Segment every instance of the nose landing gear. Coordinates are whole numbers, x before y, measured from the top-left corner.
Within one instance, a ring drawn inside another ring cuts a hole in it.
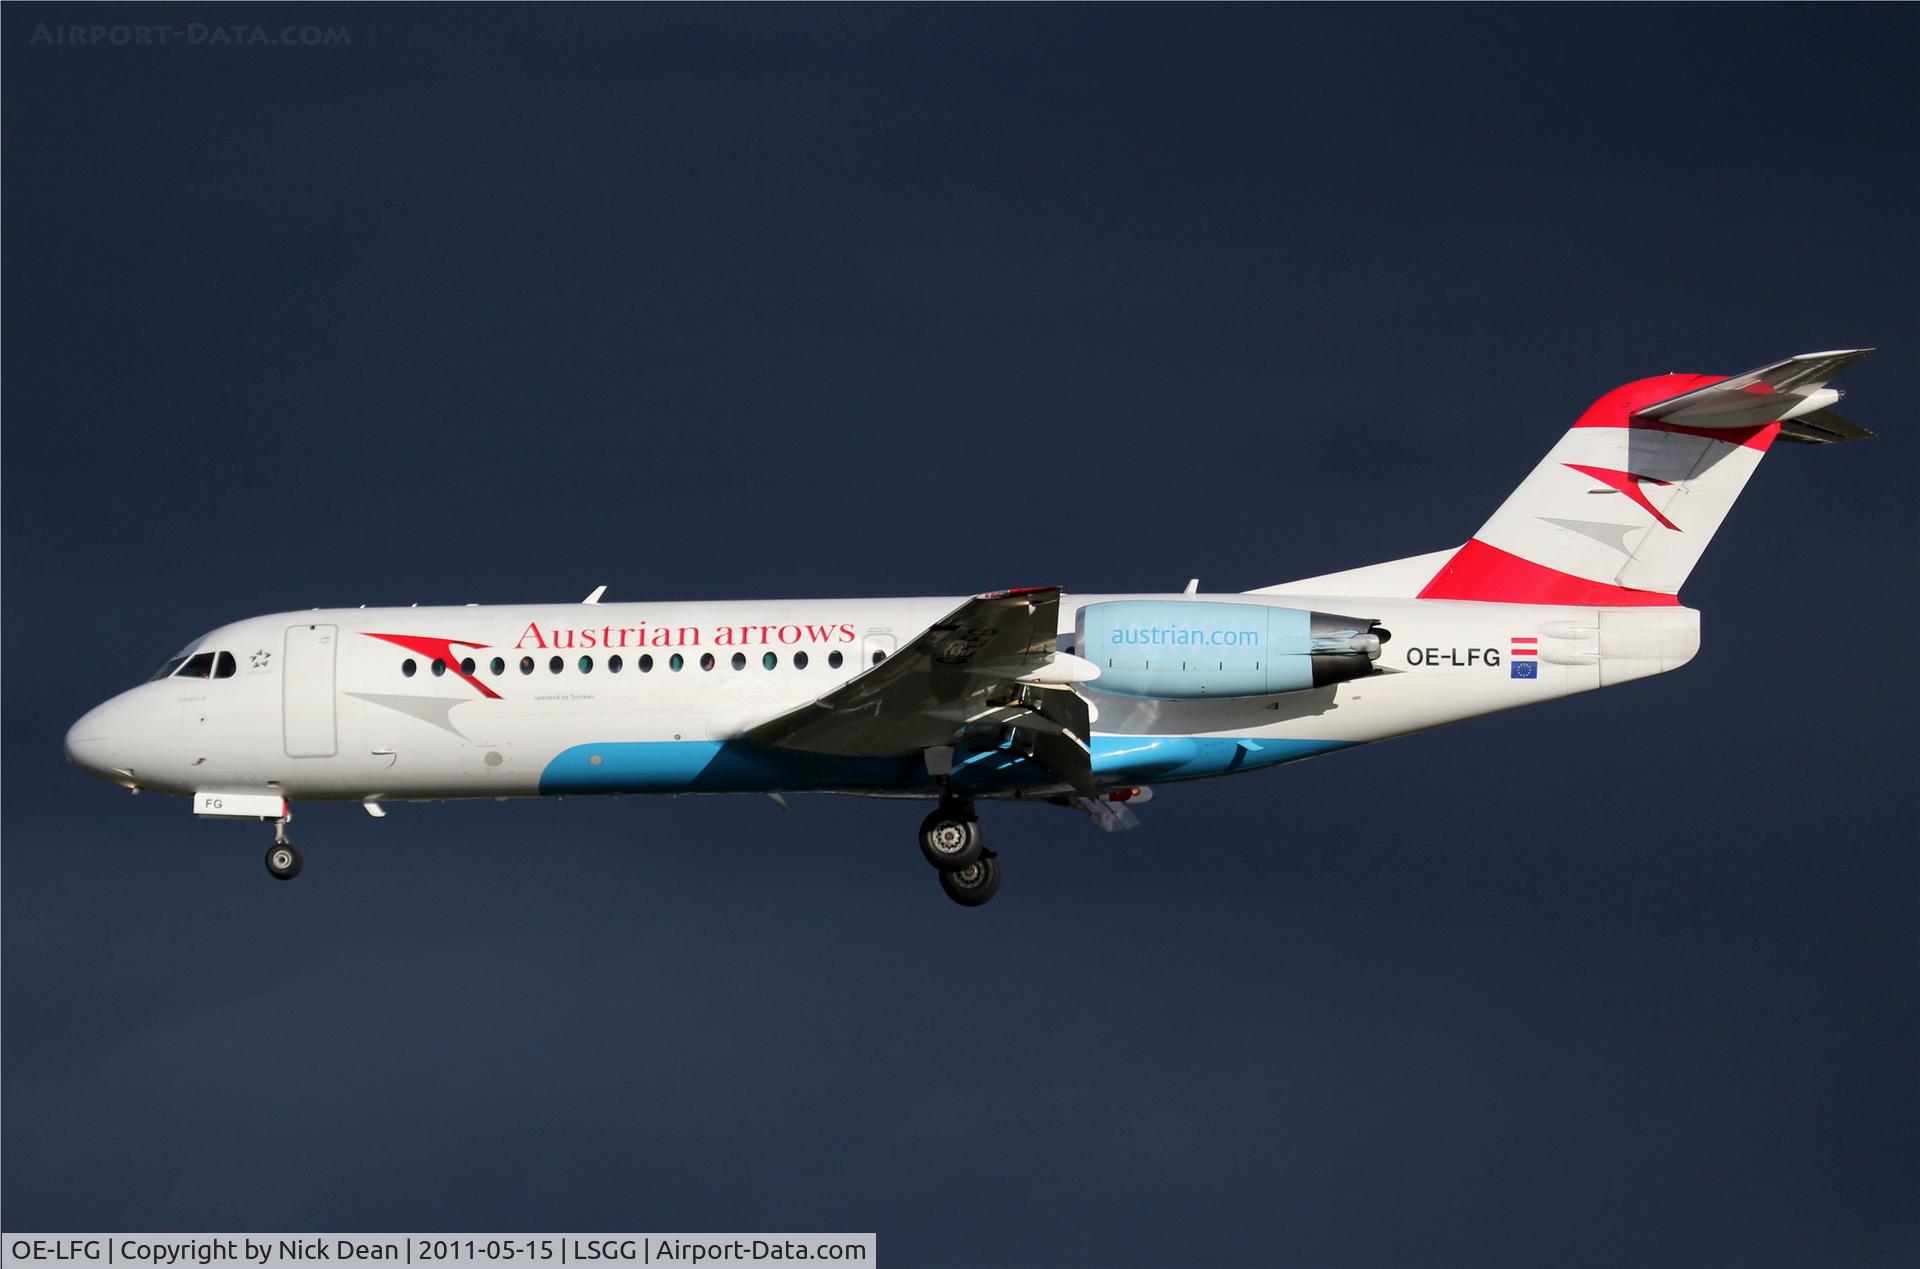
[[[979,824],[970,800],[944,797],[937,809],[927,817],[920,828],[919,841],[924,857],[937,871],[943,891],[956,903],[970,907],[982,905],[992,898],[999,888],[1000,872],[995,856],[983,848]]]
[[[282,880],[291,880],[300,873],[303,863],[301,855],[290,842],[278,842],[269,848],[265,862],[270,873],[276,878]]]
[[[284,881],[291,880],[299,875],[303,865],[303,858],[286,836],[285,829],[286,822],[283,818],[275,821],[275,839],[265,858],[266,867],[275,878]]]

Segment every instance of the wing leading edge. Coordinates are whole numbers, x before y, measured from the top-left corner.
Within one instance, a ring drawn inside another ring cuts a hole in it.
[[[984,738],[996,733],[1081,794],[1093,793],[1089,740],[1090,714],[1086,700],[1045,671],[1055,663],[1060,588],[1045,587],[989,593],[968,600],[885,660],[816,700],[747,731],[748,740],[773,747],[844,756],[904,756],[955,745],[970,735]]]

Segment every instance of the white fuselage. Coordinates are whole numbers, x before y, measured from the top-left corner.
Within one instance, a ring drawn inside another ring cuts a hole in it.
[[[744,731],[812,701],[884,659],[964,600],[939,598],[325,609],[256,617],[215,629],[182,653],[232,653],[226,677],[164,677],[129,690],[84,716],[68,734],[73,761],[119,784],[174,793],[272,794],[293,801],[520,797],[550,793],[835,791],[884,796],[932,796],[936,791],[920,755],[842,760],[756,749]],[[1102,693],[1098,679],[1081,686],[1093,709],[1092,764],[1102,788],[1227,774],[1383,739],[1675,668],[1698,650],[1698,613],[1684,607],[1600,608],[1264,593],[1227,595],[1063,596],[1059,608],[1062,650],[1071,651],[1075,614],[1086,604],[1119,599],[1248,603],[1336,612],[1377,621],[1389,634],[1373,674],[1350,682],[1270,696],[1157,701]],[[1029,774],[980,785],[979,796],[1051,796],[1060,785]],[[1534,669],[1516,677],[1515,652]]]

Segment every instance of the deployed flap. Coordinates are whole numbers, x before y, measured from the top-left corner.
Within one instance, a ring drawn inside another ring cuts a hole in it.
[[[1089,712],[1085,700],[1068,688],[1039,686],[1019,681],[1053,660],[1058,629],[1059,587],[994,592],[970,599],[880,663],[814,701],[746,732],[748,740],[776,747],[847,756],[904,756],[952,744],[968,728],[1014,728],[1035,760],[1066,783],[1086,792],[1093,788],[1088,744]]]
[[[1038,715],[1054,725],[1030,734],[1029,742],[1032,759],[1067,783],[1083,796],[1092,796],[1095,792],[1088,739],[1091,726],[1090,710],[1086,700],[1073,690],[1028,692]]]

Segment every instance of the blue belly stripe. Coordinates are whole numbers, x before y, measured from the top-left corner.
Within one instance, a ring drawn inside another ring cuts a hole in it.
[[[650,741],[574,745],[557,755],[542,772],[539,788],[542,795],[620,793],[709,793],[823,790],[935,792],[935,786],[918,757],[844,757],[762,747],[742,741]],[[1096,735],[1092,747],[1093,771],[1101,786],[1116,787],[1138,782],[1199,779],[1289,762],[1350,747],[1357,742],[1216,737]],[[1059,783],[1057,779],[1028,759],[999,748],[957,755],[951,783],[958,791],[983,794]]]
[[[1167,737],[1110,735],[1095,737],[1092,750],[1094,775],[1104,784],[1121,784],[1130,781],[1199,779],[1304,759],[1350,747],[1360,742],[1337,740],[1304,740],[1194,736]]]

